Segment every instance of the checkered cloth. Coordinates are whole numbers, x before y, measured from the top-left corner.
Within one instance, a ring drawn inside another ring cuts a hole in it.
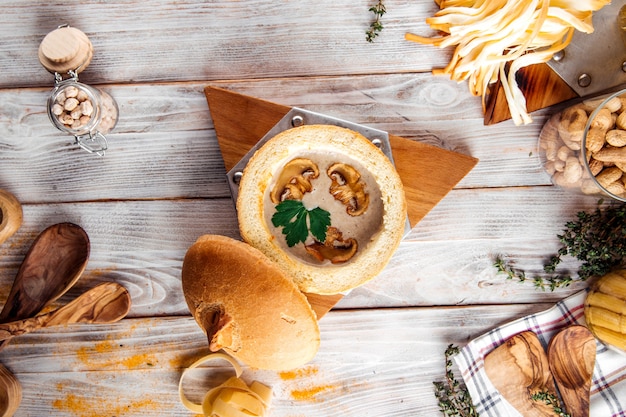
[[[455,361],[466,384],[480,417],[521,417],[520,413],[507,402],[499,393],[488,378],[484,369],[484,357],[510,337],[527,330],[536,333],[545,348],[553,335],[566,326],[573,324],[585,324],[583,304],[586,296],[586,291],[581,291],[559,302],[548,310],[516,320],[493,330],[473,340],[455,356]],[[626,417],[626,354],[611,348],[598,341],[596,359],[591,390],[590,409],[590,417]]]

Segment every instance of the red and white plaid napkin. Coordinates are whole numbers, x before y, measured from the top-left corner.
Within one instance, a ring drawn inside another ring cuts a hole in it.
[[[484,357],[510,337],[527,330],[535,332],[546,349],[553,335],[566,326],[573,324],[585,324],[583,305],[587,292],[581,291],[559,302],[553,307],[545,311],[522,318],[492,330],[472,341],[455,356],[455,360],[480,417],[518,417],[522,415],[502,397],[486,375],[484,368]],[[590,409],[590,417],[626,417],[626,354],[597,341],[597,352],[591,390]]]

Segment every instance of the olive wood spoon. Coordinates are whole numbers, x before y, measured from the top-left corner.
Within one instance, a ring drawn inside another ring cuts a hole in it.
[[[0,417],[12,417],[22,401],[22,389],[21,385],[15,376],[10,371],[0,364]]]
[[[542,345],[536,334],[530,331],[525,331],[510,338],[487,355],[484,360],[484,368],[487,375],[495,387],[506,400],[521,414],[525,417],[555,417],[554,411],[552,407],[540,401],[533,400],[532,395],[540,392],[547,392],[555,396],[557,392],[549,367],[548,358]]]
[[[555,379],[567,412],[573,417],[589,417],[589,407],[591,383],[596,356],[596,345],[594,336],[585,326],[573,325],[565,328],[555,335],[550,342],[548,348],[548,353],[550,368]]]
[[[0,314],[0,323],[24,319],[32,317],[39,313],[46,305],[57,299],[73,286],[86,267],[90,252],[90,243],[87,234],[81,227],[71,223],[60,223],[51,226],[44,230],[34,241],[21,264],[6,302]],[[0,350],[5,347],[8,342],[0,342]]]
[[[0,245],[8,239],[18,230],[22,223],[23,219],[23,213],[22,208],[18,200],[10,193],[4,190],[0,189]]]
[[[0,324],[0,340],[4,340],[50,326],[80,323],[99,324],[116,322],[125,317],[130,309],[131,301],[128,291],[122,286],[116,283],[108,282],[99,285],[87,291],[66,305],[48,313],[23,320]]]

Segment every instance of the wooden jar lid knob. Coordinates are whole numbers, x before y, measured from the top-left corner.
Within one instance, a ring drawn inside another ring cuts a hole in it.
[[[71,71],[79,72],[85,69],[89,64],[93,56],[93,48],[91,43],[87,36],[80,30],[72,27],[61,27],[45,35],[40,45],[38,53],[39,59],[42,65],[49,71],[53,73],[65,74]]]
[[[4,242],[16,232],[22,224],[23,216],[22,208],[18,200],[10,193],[4,190],[0,189],[0,245]]]

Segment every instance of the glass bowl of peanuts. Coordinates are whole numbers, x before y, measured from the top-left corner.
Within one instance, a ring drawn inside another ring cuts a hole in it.
[[[584,100],[552,116],[543,127],[539,139],[539,149],[544,167],[555,185],[588,195],[605,195],[618,200],[626,202],[626,88],[612,94]]]

